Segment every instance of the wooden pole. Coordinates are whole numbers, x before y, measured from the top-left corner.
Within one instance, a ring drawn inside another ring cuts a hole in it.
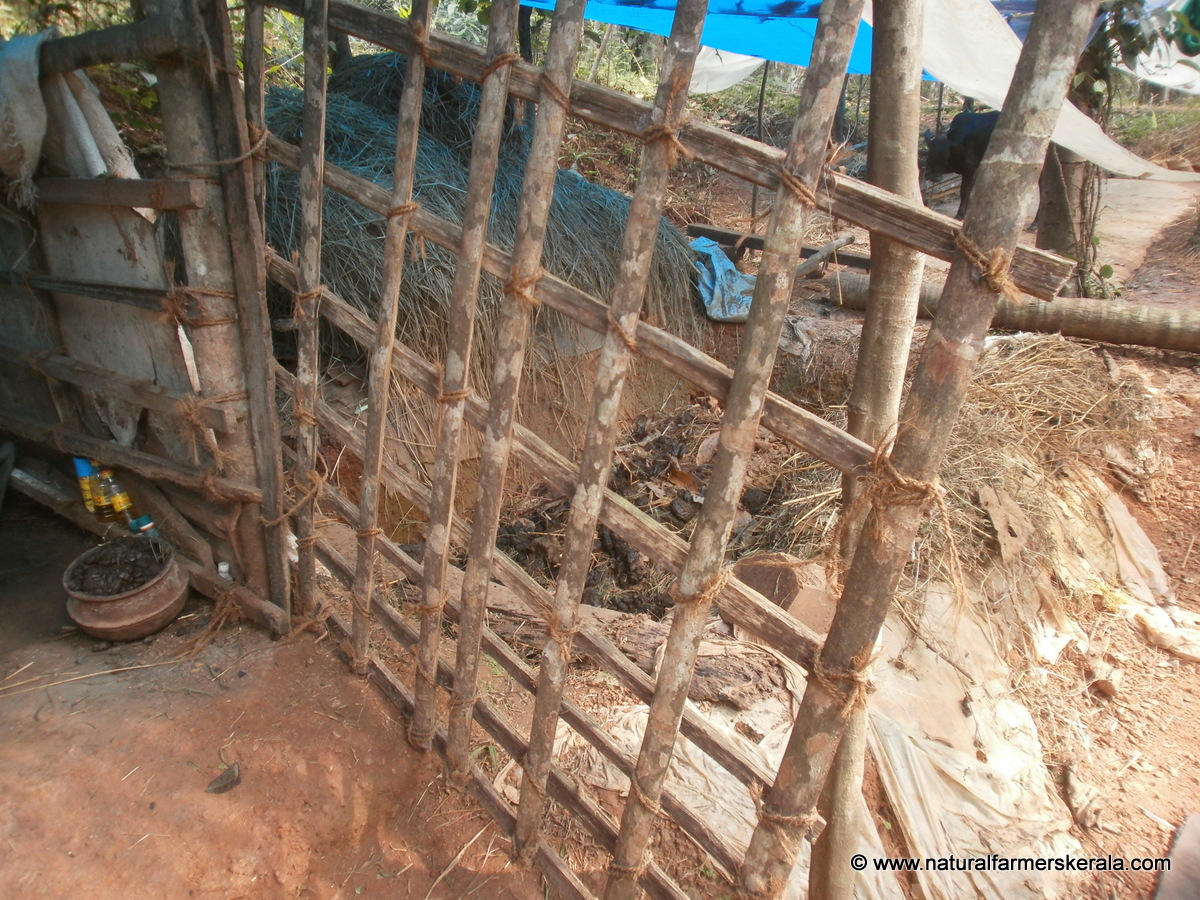
[[[319,332],[325,145],[325,121],[328,71],[327,0],[306,0],[304,20],[304,99],[302,115],[301,165],[298,188],[301,220],[299,230],[298,283],[294,298],[294,317],[297,323],[296,379],[294,424],[296,459],[291,481],[300,499],[295,514],[297,545],[297,602],[302,615],[312,615],[316,609],[316,556],[313,548],[319,427],[313,411],[320,391]]]
[[[859,347],[856,371],[848,411],[847,431],[875,447],[886,443],[894,436],[924,268],[924,255],[878,232],[871,235],[871,270],[876,273],[869,308]],[[872,109],[868,124],[868,181],[914,202],[920,199],[917,144],[920,135],[923,0],[874,0],[871,91]],[[853,900],[854,873],[849,863],[858,838],[865,744],[866,709],[855,710],[822,795],[819,810],[828,824],[814,845],[809,875],[810,894],[827,900]],[[855,513],[854,501],[862,487],[857,477],[843,475],[843,514],[848,516],[841,553],[851,556],[861,523],[861,513]]]
[[[1026,297],[1002,297],[998,303],[992,323],[992,328],[1047,333],[1117,344],[1135,345],[1200,354],[1200,314],[1144,304],[1090,299],[1059,298],[1049,302]],[[865,309],[868,302],[870,280],[861,274],[841,272],[831,284],[831,298],[834,303],[850,309]],[[932,318],[939,308],[943,289],[941,285],[923,284],[920,296],[920,316]]]
[[[439,415],[423,571],[421,636],[417,646],[417,680],[415,686],[415,714],[408,730],[412,745],[428,750],[437,725],[435,671],[440,644],[447,569],[451,550],[450,523],[453,515],[465,401],[469,391],[469,374],[480,278],[492,204],[494,182],[508,104],[509,65],[516,61],[511,51],[520,4],[505,1],[493,7],[489,36],[490,76],[484,81],[473,142],[462,230],[451,298],[451,311],[447,319],[447,348],[438,398]]]
[[[685,0],[676,10],[654,109],[643,136],[645,147],[642,169],[627,220],[618,275],[608,311],[608,326],[597,369],[592,408],[564,541],[564,560],[559,570],[554,607],[539,665],[539,677],[517,819],[516,845],[526,858],[537,846],[561,702],[570,668],[573,638],[591,561],[596,527],[610,473],[625,380],[637,346],[633,334],[640,314],[657,237],[669,172],[678,154],[676,132],[684,114],[689,84],[707,8],[707,0]]]
[[[861,679],[910,553],[926,501],[936,490],[933,485],[1001,290],[1007,289],[1007,264],[1023,228],[1022,212],[1010,199],[1027,196],[1035,181],[1080,48],[1091,19],[1092,7],[1072,0],[1052,0],[1038,5],[999,123],[978,176],[976,199],[963,226],[960,253],[949,273],[943,305],[925,345],[889,465],[879,464],[875,479],[893,494],[887,501],[878,487],[870,497],[871,504],[831,629],[803,698],[776,781],[764,797],[760,817],[741,872],[740,890],[752,899],[781,897],[796,854],[850,713],[865,702],[866,688]]]
[[[251,461],[264,497],[261,507],[242,517],[239,536],[242,554],[265,555],[266,583],[265,596],[290,617],[291,597],[286,529],[282,521],[282,481],[281,442],[275,393],[273,344],[265,296],[266,283],[264,230],[253,200],[253,162],[241,82],[233,52],[233,39],[226,4],[213,2],[204,8],[208,44],[214,52],[211,99],[218,158],[227,161],[213,167],[220,172],[226,241],[231,250],[232,274],[237,312],[236,333],[245,367],[242,376],[250,414],[245,424],[250,438]]]
[[[503,497],[503,484],[509,456],[532,308],[536,303],[536,284],[542,276],[541,259],[545,232],[558,168],[557,159],[569,104],[569,92],[582,32],[584,0],[557,0],[539,102],[521,196],[512,264],[505,289],[506,295],[498,323],[491,401],[479,468],[479,484],[462,596],[463,611],[457,648],[456,673],[448,720],[450,773],[459,778],[468,771],[471,718],[478,678],[480,637]]]
[[[377,534],[380,477],[390,400],[392,359],[409,221],[415,207],[412,201],[414,176],[426,66],[425,56],[419,52],[409,55],[404,85],[399,104],[393,185],[385,235],[384,262],[376,330],[368,361],[368,411],[357,527],[358,542],[353,593],[353,668],[361,674],[365,673],[376,566],[375,542]],[[408,24],[415,34],[428,28],[431,6],[429,0],[415,0]]]
[[[724,579],[725,546],[740,497],[747,463],[751,457],[784,318],[789,307],[808,208],[812,207],[812,191],[821,177],[828,140],[862,7],[862,0],[823,3],[810,67],[804,85],[798,115],[780,178],[788,187],[777,192],[769,224],[763,258],[720,433],[713,471],[676,591],[676,607],[635,774],[623,815],[620,838],[605,896],[606,900],[635,900],[637,876],[643,868],[660,795],[671,758],[703,629],[713,600]]]
[[[248,0],[245,10],[244,29],[243,64],[246,116],[252,141],[265,130],[265,14],[266,6],[263,0]],[[253,162],[255,207],[261,222],[265,222],[265,161],[256,155]]]

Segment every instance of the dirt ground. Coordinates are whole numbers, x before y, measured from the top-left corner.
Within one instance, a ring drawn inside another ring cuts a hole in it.
[[[368,682],[351,675],[327,642],[308,634],[273,644],[264,632],[242,625],[226,626],[216,641],[193,653],[187,647],[206,625],[212,605],[195,599],[169,628],[147,641],[111,646],[76,632],[65,617],[60,573],[73,556],[95,542],[11,493],[0,520],[0,813],[0,896],[15,898],[342,898],[542,897],[539,877],[511,865],[500,833],[466,793],[446,786],[438,759],[410,749],[395,711]],[[209,783],[236,763],[241,783],[224,793],[206,793]]]
[[[304,897],[524,898],[544,895],[540,878],[509,863],[507,842],[469,795],[445,784],[437,759],[409,749],[395,711],[339,661],[329,643],[310,634],[275,643],[247,625],[228,625],[213,643],[188,651],[212,612],[208,603],[193,599],[175,624],[151,640],[113,647],[76,632],[65,617],[60,579],[67,562],[95,541],[9,492],[0,523],[0,897]],[[1200,669],[1148,646],[1130,623],[1118,622],[1104,635],[1126,678],[1115,701],[1084,698],[1072,711],[1056,713],[1085,737],[1072,746],[1074,771],[1100,791],[1101,827],[1076,832],[1088,854],[1127,857],[1164,855],[1174,827],[1200,806]],[[1200,375],[1194,358],[1128,350],[1113,353],[1120,365],[1137,366],[1160,395],[1162,446],[1173,462],[1147,501],[1129,500],[1134,512],[1156,542],[1184,609],[1200,613]],[[1149,249],[1139,267],[1130,267],[1127,300],[1200,311],[1200,264],[1185,247],[1194,222],[1184,218],[1154,239],[1161,218],[1140,238]],[[1088,886],[1090,900],[1152,897],[1154,877],[1110,873]],[[225,793],[207,793],[206,787],[236,762],[241,782]],[[1079,659],[1065,659],[1058,675],[1077,675]],[[702,895],[718,897],[729,890],[715,881]]]

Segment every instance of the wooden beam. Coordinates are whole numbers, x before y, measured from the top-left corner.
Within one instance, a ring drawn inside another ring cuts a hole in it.
[[[33,421],[24,417],[0,411],[0,430],[6,430],[19,437],[60,451],[69,455],[92,458],[102,463],[131,469],[150,479],[167,481],[214,495],[222,502],[261,503],[261,491],[255,486],[224,477],[212,475],[196,467],[183,465],[161,457],[57,426]]]
[[[163,210],[198,209],[204,206],[204,185],[196,180],[99,178],[92,179],[76,178],[42,178],[35,181],[39,203],[77,204]]]
[[[43,77],[53,74],[61,74],[94,65],[138,59],[153,59],[201,54],[199,39],[202,27],[197,19],[194,5],[187,3],[172,13],[160,13],[137,22],[45,41],[39,48],[39,74]]]
[[[15,284],[23,284],[32,289],[63,293],[124,304],[152,310],[162,310],[167,293],[161,289],[122,285],[117,283],[90,280],[22,271],[0,270],[0,279]]]
[[[106,394],[141,406],[179,416],[195,415],[201,425],[227,433],[236,427],[238,418],[236,410],[228,405],[214,403],[189,393],[174,390],[149,382],[129,378],[101,367],[65,356],[45,351],[29,351],[0,339],[0,351],[12,358],[20,358],[32,368],[48,377]]]

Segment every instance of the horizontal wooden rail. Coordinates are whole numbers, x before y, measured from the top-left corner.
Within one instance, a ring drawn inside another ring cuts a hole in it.
[[[955,239],[960,222],[871,185],[829,171],[817,191],[818,206],[835,217],[888,236],[928,254],[949,261],[957,254]],[[695,158],[772,191],[778,187],[783,151],[709,125],[688,122],[680,129],[680,139]],[[651,103],[578,79],[570,91],[571,114],[622,133],[638,136],[649,122]],[[328,26],[402,53],[416,50],[408,24],[394,15],[342,0],[330,0]],[[1019,288],[1043,300],[1053,297],[1074,270],[1074,263],[1049,253],[1025,247],[1017,247],[1010,275]],[[484,49],[438,32],[429,36],[429,53],[437,67],[457,76],[479,82],[488,64]],[[541,100],[540,68],[517,62],[511,69],[510,93],[527,100]],[[269,4],[297,15],[304,15],[301,0],[272,0]]]
[[[0,270],[0,281],[35,289],[69,294],[135,306],[161,312],[168,292],[163,289],[129,286],[115,283],[20,271]]]
[[[74,178],[47,177],[35,180],[39,203],[50,203],[164,210],[193,210],[205,206],[205,185],[200,181],[184,179]]]
[[[195,416],[201,425],[229,434],[237,425],[237,411],[230,405],[214,403],[189,392],[172,390],[150,382],[129,378],[102,367],[44,350],[27,350],[0,339],[0,351],[10,360],[19,359],[35,370],[53,379],[83,387],[147,408],[179,416]]]
[[[162,480],[213,495],[222,502],[259,504],[263,501],[259,488],[154,455],[54,425],[34,421],[22,416],[0,410],[0,430],[5,430],[21,438],[56,449],[70,455],[95,459],[104,464],[128,468],[151,480]]]

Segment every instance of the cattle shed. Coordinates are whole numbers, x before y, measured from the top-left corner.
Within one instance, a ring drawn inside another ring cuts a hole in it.
[[[344,0],[248,0],[243,41],[235,43],[226,4],[212,0],[154,0],[135,23],[40,44],[40,76],[70,93],[76,69],[133,59],[153,62],[163,115],[167,176],[140,180],[133,172],[36,178],[37,205],[5,207],[0,223],[0,430],[53,458],[90,457],[114,468],[184,559],[192,588],[280,635],[315,623],[342,642],[350,671],[370,679],[405,714],[410,742],[441,754],[450,775],[469,787],[558,897],[686,896],[649,851],[657,816],[667,816],[752,898],[780,897],[803,839],[816,829],[815,805],[846,725],[869,698],[863,673],[925,507],[936,504],[936,472],[976,357],[1001,295],[1052,297],[1072,268],[1064,259],[1016,245],[1021,222],[1004,201],[1031,189],[1074,60],[1062,35],[1087,29],[1078,3],[1042,3],[994,140],[1003,150],[982,168],[965,224],[827,168],[828,136],[862,2],[826,1],[791,143],[784,151],[688,119],[683,107],[706,10],[701,0],[680,2],[653,103],[574,78],[585,3],[558,2],[543,66],[513,54],[518,4],[496,0],[486,50],[428,28],[429,0],[417,0],[407,19]],[[872,447],[767,388],[808,215],[816,208],[953,264],[894,446]],[[725,552],[759,426],[862,484],[866,521],[826,640],[729,572]],[[668,170],[684,154],[776,194],[755,297],[736,365],[729,369],[643,311]],[[719,400],[722,418],[711,480],[688,542],[607,487],[614,447],[624,426],[622,397],[634,361]],[[569,118],[621,133],[643,145],[641,170],[615,255],[618,276],[606,295],[593,295],[542,265],[562,138]],[[811,676],[778,772],[686,704],[701,637],[712,611]],[[327,125],[329,33],[336,30],[403,56],[392,174],[383,184],[330,159]],[[674,573],[672,620],[654,677],[630,662],[581,606],[595,536],[601,526]],[[594,338],[599,352],[588,374],[586,427],[569,448],[521,420],[517,407],[540,317],[549,312]],[[461,221],[451,221],[423,197],[418,153],[424,83],[434,76],[479,87]],[[495,547],[501,510],[516,467],[570,498],[570,515],[554,586],[544,586]],[[682,735],[756,797],[757,824],[747,850],[736,846],[665,786],[669,760]],[[364,311],[337,294],[323,272],[323,207],[352,202],[384,241],[376,308]],[[305,73],[298,144],[268,128],[262,24],[268,4],[303,20]],[[563,693],[569,663],[580,652],[650,708],[639,753],[631,753]],[[425,248],[452,261],[439,351],[396,339],[403,291]],[[554,759],[561,722],[632,781],[621,815],[601,807]],[[586,884],[542,834],[549,803],[574,819],[612,859],[603,887]],[[489,242],[493,192],[514,116],[525,115],[528,137],[511,241]],[[367,393],[352,414],[328,402],[322,342],[333,338],[362,354]],[[532,666],[487,625],[488,591],[508,593],[546,640]],[[485,654],[536,699],[531,728],[519,728],[477,688]],[[265,221],[279,173],[297,175],[297,245],[288,253],[268,242]],[[90,528],[73,487],[47,472],[17,469],[12,486]],[[481,734],[523,769],[515,802],[475,765]],[[423,523],[417,544],[394,542],[380,525],[386,498],[402,497]],[[295,348],[277,359],[267,295],[285,298]],[[329,458],[342,449],[362,463],[353,484],[329,477]],[[420,414],[427,447],[406,451],[414,431],[394,415],[399,403]],[[476,320],[484,278],[501,285],[493,314]],[[342,583],[353,601],[339,608],[322,595],[326,576]],[[481,380],[472,365],[484,344],[491,359]]]

